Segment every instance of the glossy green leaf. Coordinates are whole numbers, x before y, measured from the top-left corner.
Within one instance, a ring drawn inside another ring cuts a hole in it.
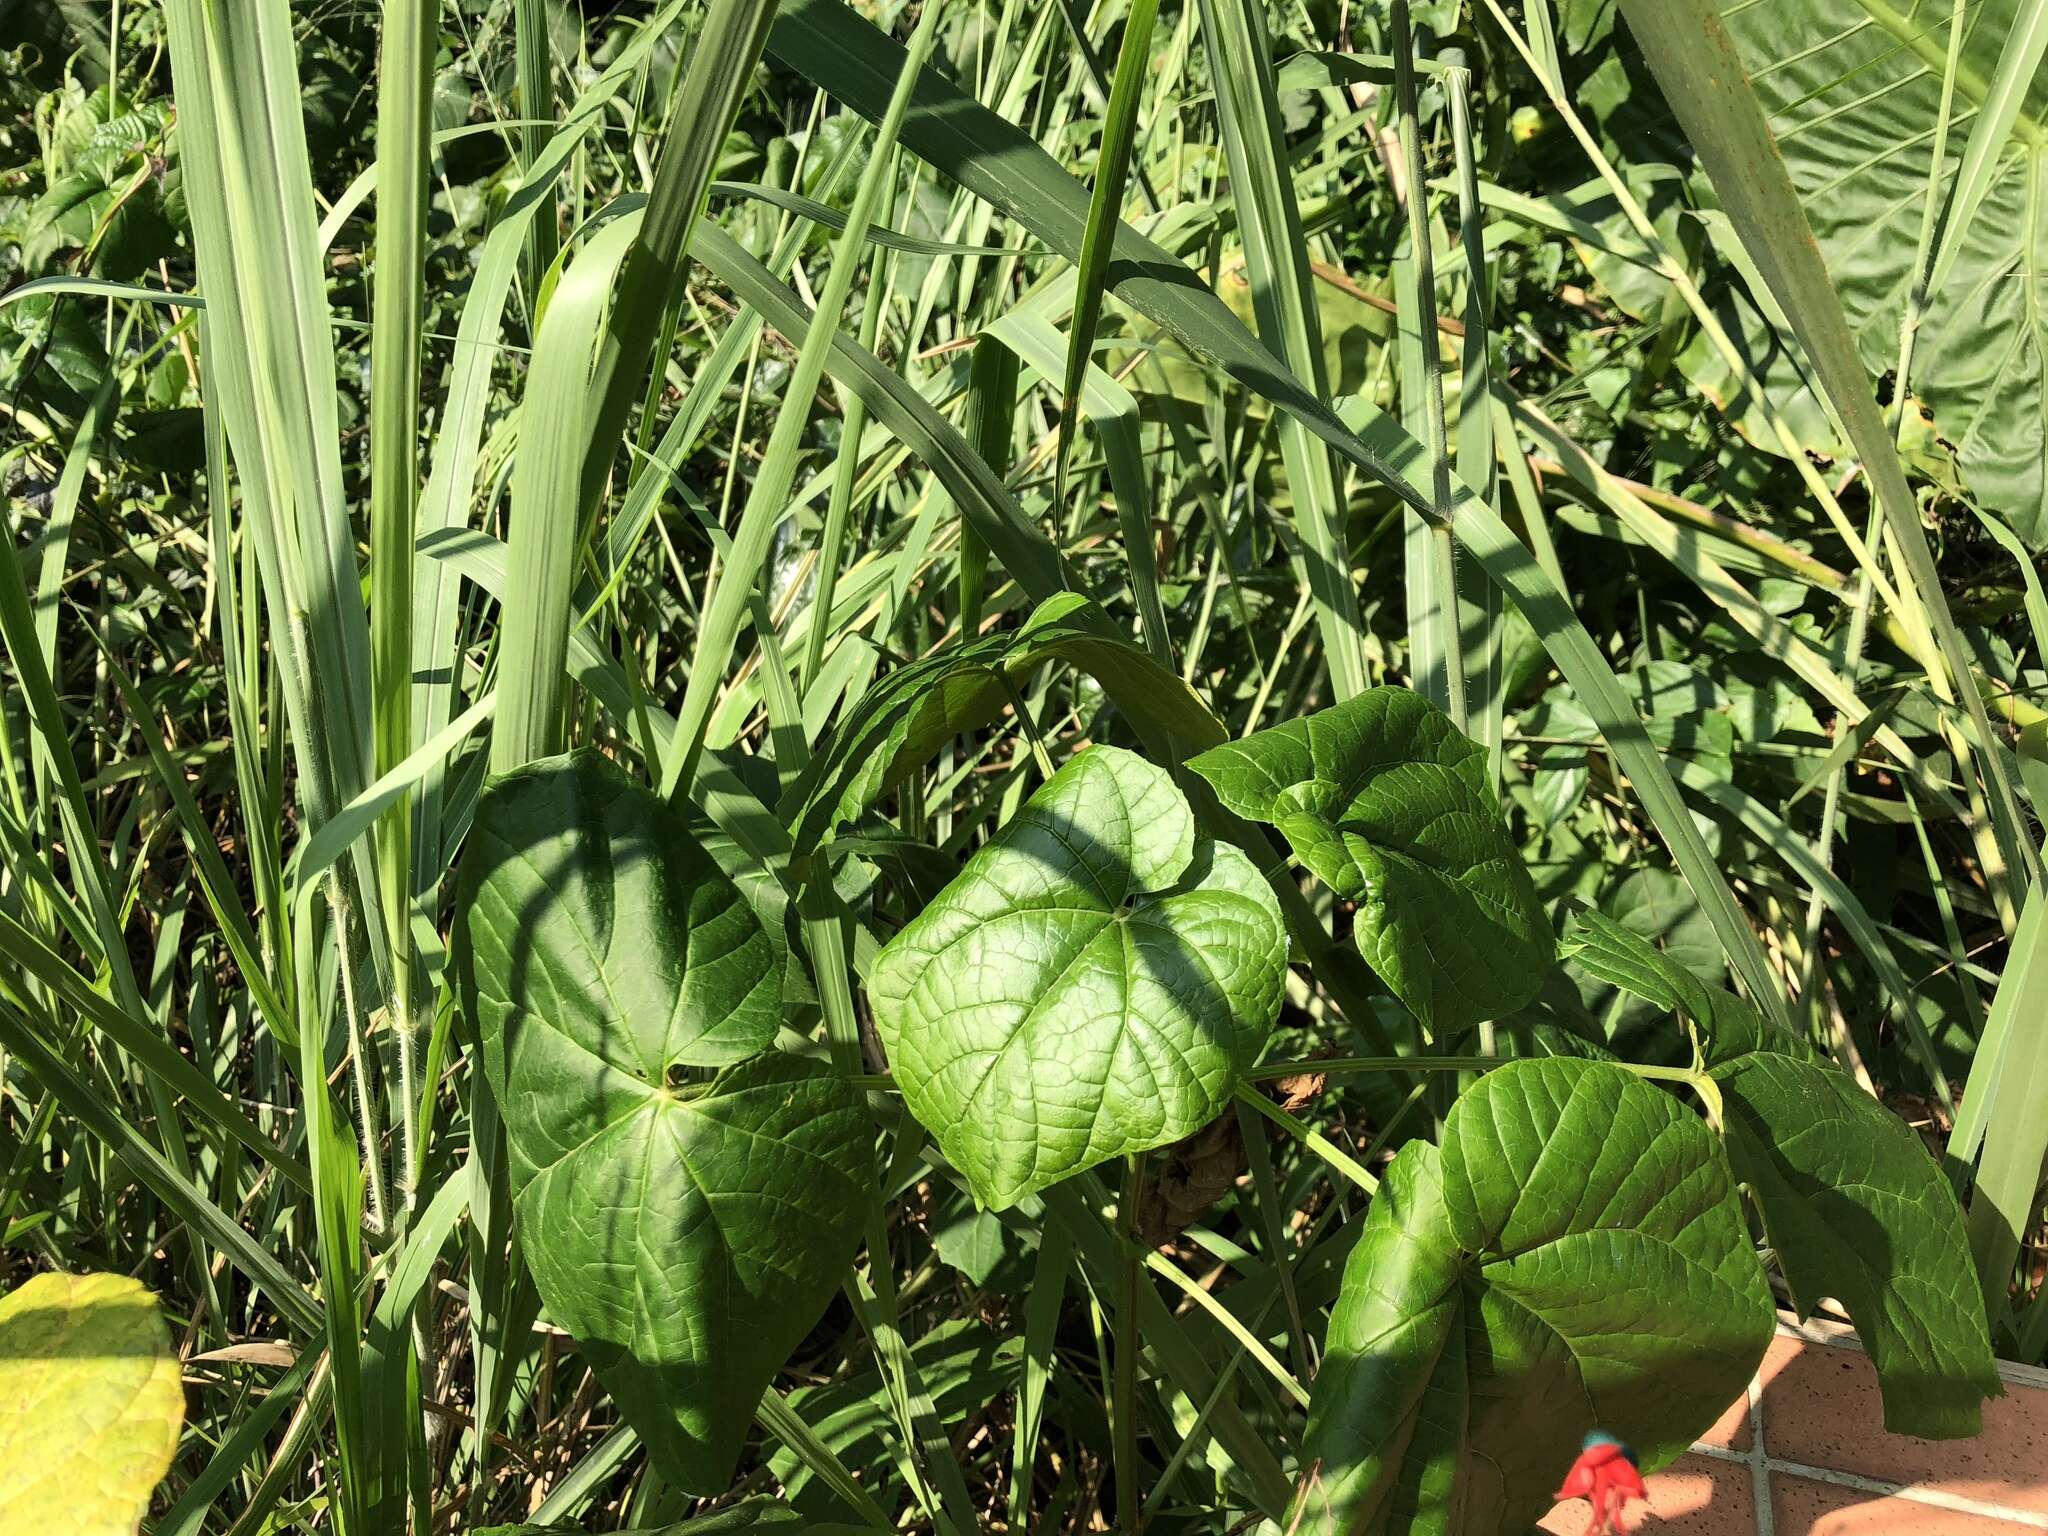
[[[549,1313],[570,1333],[669,1479],[698,1493],[725,1487],[764,1389],[834,1292],[858,1242],[871,1181],[868,1116],[855,1091],[820,1061],[767,1051],[778,1023],[779,966],[759,918],[665,804],[595,752],[537,762],[492,784],[480,802],[461,870],[464,988],[504,1123],[522,1248]]]
[[[180,1367],[155,1299],[139,1282],[122,1275],[49,1273],[33,1276],[0,1299],[0,1531],[65,1533],[69,1536],[133,1536],[177,1450],[185,1405]]]
[[[1530,879],[1487,782],[1486,752],[1419,693],[1380,687],[1337,706],[1213,749],[1189,761],[1235,814],[1276,826],[1305,866],[1343,897],[1358,901],[1354,935],[1363,955],[1407,1008],[1439,1035],[1510,1013],[1532,998],[1553,958],[1554,942]]]
[[[1879,1374],[1888,1430],[1928,1438],[1965,1437],[1979,1432],[1981,1399],[2001,1392],[1958,1202],[1938,1166],[1907,1125],[1804,1043],[1767,1027],[1750,1004],[1720,988],[1706,986],[1633,933],[1593,913],[1577,920],[1563,947],[1579,966],[1694,1020],[1723,1103],[1728,1154],[1738,1178],[1753,1190],[1779,1263],[1802,1312],[1829,1296],[1845,1306]]]
[[[1365,1536],[1383,1532],[1520,1534],[1544,1513],[1585,1432],[1597,1426],[1628,1441],[1652,1468],[1680,1454],[1745,1387],[1773,1331],[1771,1296],[1744,1227],[1727,1164],[1710,1130],[1675,1099],[1615,1065],[1559,1059],[1510,1063],[1480,1080],[1450,1111],[1441,1148],[1413,1142],[1400,1153],[1378,1191],[1345,1271],[1310,1409],[1305,1458],[1320,1469],[1306,1484],[1303,1530]]]
[[[1198,835],[1191,809],[1168,774],[1128,751],[1102,745],[1082,753],[1048,781],[940,895],[878,954],[868,982],[876,1022],[907,1104],[986,1205],[998,1209],[1105,1160],[1178,1141],[1219,1114],[1266,1039],[1278,1010],[1288,947],[1276,899],[1251,863],[1236,849]]]

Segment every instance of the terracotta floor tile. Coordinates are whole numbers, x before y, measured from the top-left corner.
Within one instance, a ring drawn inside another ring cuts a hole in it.
[[[1721,1417],[1696,1443],[1747,1453],[1751,1444],[1750,1405],[1746,1394],[1734,1402]]]
[[[1771,1478],[1773,1514],[1777,1536],[2015,1536],[2038,1528],[1896,1498],[1883,1497],[1844,1487],[1776,1473]]]
[[[1645,1530],[1654,1530],[1658,1536],[1754,1536],[1755,1522],[1749,1466],[1690,1454],[1647,1480],[1651,1496],[1649,1507],[1653,1520],[1641,1520],[1644,1505],[1632,1505],[1629,1512]],[[1590,1506],[1582,1500],[1558,1505],[1538,1528],[1551,1536],[1583,1536],[1588,1527]]]
[[[1984,1434],[1973,1440],[1938,1442],[1882,1433],[1882,1408],[1874,1369],[1861,1350],[1812,1344],[1784,1363],[1763,1388],[1765,1450],[1775,1458],[1897,1483],[1910,1483],[1948,1491],[1972,1499],[2048,1515],[2048,1388],[2007,1383],[2007,1395],[1984,1404]]]

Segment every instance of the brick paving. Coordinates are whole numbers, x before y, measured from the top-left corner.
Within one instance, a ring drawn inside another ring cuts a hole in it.
[[[1985,1405],[1983,1434],[1970,1441],[1936,1442],[1885,1433],[1875,1372],[1848,1329],[1818,1323],[1780,1329],[1750,1390],[1683,1458],[1648,1479],[1651,1503],[1630,1510],[1636,1529],[1671,1536],[2006,1536],[2048,1529],[2048,1372],[2003,1365],[2006,1395]],[[1558,1506],[1538,1528],[1549,1536],[1585,1536],[1589,1506],[1576,1502]]]

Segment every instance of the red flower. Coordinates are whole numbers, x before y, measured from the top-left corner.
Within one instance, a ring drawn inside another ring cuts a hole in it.
[[[1643,1499],[1648,1496],[1632,1450],[1611,1436],[1597,1430],[1587,1434],[1581,1454],[1572,1465],[1555,1496],[1558,1501],[1586,1498],[1592,1506],[1592,1522],[1587,1536],[1607,1536],[1611,1533],[1625,1533],[1629,1529],[1624,1512],[1628,1499]]]

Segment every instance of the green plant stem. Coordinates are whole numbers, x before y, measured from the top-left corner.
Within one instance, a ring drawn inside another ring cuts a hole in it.
[[[418,478],[420,362],[436,8],[425,0],[387,0],[381,41],[377,162],[379,172],[371,335],[371,655],[375,770],[380,776],[397,767],[411,752],[413,569]],[[390,1017],[400,1066],[402,1199],[408,1209],[413,1201],[412,1171],[418,1162],[415,1107],[418,1095],[412,989],[412,839],[410,799],[401,796],[376,830],[379,895],[391,959]]]
[[[1310,1396],[1300,1383],[1243,1322],[1197,1281],[1156,1251],[1146,1251],[1142,1256],[1144,1267],[1163,1276],[1228,1332],[1238,1343],[1282,1388],[1298,1408],[1307,1409]],[[1276,1269],[1282,1262],[1275,1258]]]
[[[515,63],[520,111],[524,122],[519,131],[518,153],[521,170],[530,172],[547,147],[552,134],[555,109],[548,0],[514,0]],[[527,228],[524,259],[528,301],[536,328],[544,279],[556,258],[560,246],[553,190],[545,198],[545,205]],[[408,4],[423,8],[423,0],[407,0]]]
[[[1113,85],[1109,94],[1086,227],[1077,269],[1076,298],[1062,389],[1055,462],[1055,504],[1063,509],[1067,505],[1066,480],[1070,446],[1077,420],[1082,382],[1088,368],[1102,305],[1104,278],[1119,222],[1135,137],[1137,116],[1150,60],[1150,46],[1158,0],[1132,0],[1125,22]]]
[[[1990,837],[1980,844],[2003,924],[2011,931],[2020,897],[2042,878],[2041,858],[2023,819],[1982,699],[1969,683],[1970,658],[1952,617],[1894,440],[1882,419],[1841,305],[1766,119],[1717,8],[1708,0],[1660,0],[1654,14],[1639,0],[1621,0],[1636,36],[1765,282],[1786,314],[1861,459],[1903,570],[1901,593],[1922,611],[1932,644],[1922,650],[1930,683],[1945,703],[1961,702],[1968,735],[1952,744],[1974,753],[1989,807]],[[1813,469],[1803,452],[1794,455],[1802,474]]]
[[[1376,1192],[1380,1182],[1360,1164],[1297,1117],[1280,1107],[1254,1088],[1240,1085],[1235,1096],[1237,1100],[1280,1127],[1305,1146],[1346,1179],[1368,1193]]]
[[[1118,1224],[1125,1242],[1121,1250],[1114,1307],[1116,1329],[1112,1418],[1118,1530],[1134,1534],[1138,1531],[1139,1493],[1138,1489],[1137,1406],[1142,1347],[1139,1290],[1145,1283],[1141,1209],[1145,1191],[1146,1157],[1142,1153],[1127,1156],[1118,1207]]]
[[[853,391],[842,392],[842,423],[826,517],[820,538],[816,595],[798,679],[799,694],[807,694],[816,679],[823,659],[838,580],[845,563],[851,507],[860,467],[862,438],[869,418],[865,402]],[[876,281],[862,313],[860,341],[872,353],[880,334],[886,284]],[[889,219],[894,193],[895,174],[893,168],[878,191],[877,220]]]
[[[967,403],[961,429],[973,448],[999,478],[1009,472],[1020,368],[1018,356],[995,335],[985,332],[976,341],[970,366]],[[989,557],[988,546],[963,513],[959,526],[959,627],[963,638],[971,640],[979,634],[982,624]]]

